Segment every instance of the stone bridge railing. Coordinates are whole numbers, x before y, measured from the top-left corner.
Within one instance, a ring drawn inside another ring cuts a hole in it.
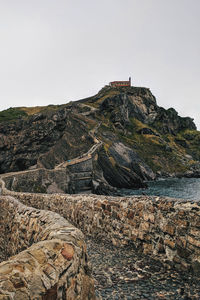
[[[93,280],[90,274],[90,269],[88,265],[86,247],[82,232],[69,223],[66,219],[53,212],[35,209],[24,205],[14,198],[10,196],[0,196],[0,249],[1,259],[6,260],[0,264],[0,299],[4,300],[15,299],[23,300],[34,299],[40,300],[51,299],[75,299],[80,300],[91,299],[95,299],[94,286]]]
[[[69,172],[64,169],[52,170],[50,169],[40,168],[38,169],[28,170],[17,172],[13,172],[2,174],[0,176],[4,181],[8,189],[13,190],[20,192],[25,192],[42,193],[40,192],[47,193],[64,193],[68,192],[68,187],[70,179]]]
[[[86,161],[92,158],[92,156],[96,151],[96,150],[102,146],[102,141],[99,141],[95,135],[97,133],[99,126],[100,128],[101,122],[99,122],[96,127],[92,129],[89,133],[89,134],[92,138],[94,142],[94,145],[85,153],[80,156],[77,157],[67,161],[63,162],[56,166],[55,165],[55,169],[60,169],[65,168],[68,166],[78,164],[82,162]]]
[[[47,209],[58,213],[67,219],[84,232],[92,236],[111,241],[115,246],[122,246],[130,243],[145,254],[153,255],[157,258],[178,269],[189,270],[196,273],[200,272],[200,202],[183,201],[164,197],[150,197],[146,196],[124,197],[115,197],[91,195],[66,195],[56,194],[50,195],[12,192],[3,188],[3,194],[12,195],[25,204],[41,209]]]

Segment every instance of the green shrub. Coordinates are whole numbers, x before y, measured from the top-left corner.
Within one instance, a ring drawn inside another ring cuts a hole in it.
[[[12,108],[12,107],[8,109],[0,112],[0,122],[10,121],[13,120],[18,119],[18,118],[27,116],[27,113],[17,108]]]

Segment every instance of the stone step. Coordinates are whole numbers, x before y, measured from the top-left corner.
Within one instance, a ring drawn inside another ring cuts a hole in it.
[[[84,177],[80,178],[82,177],[72,178],[72,181],[85,180],[93,179],[92,178],[92,176],[88,177]]]
[[[83,174],[91,174],[92,172],[92,170],[86,171],[81,170],[79,171],[74,171],[70,173],[72,174],[76,174],[74,175]]]
[[[85,180],[79,181],[80,180],[72,181],[72,185],[73,183],[75,187],[75,189],[80,190],[86,187],[90,187],[90,189],[92,185],[92,181],[90,178],[89,180]]]
[[[92,178],[93,176],[93,172],[83,172],[81,173],[71,173],[70,176],[71,179],[75,179],[78,178],[76,179],[81,178]]]
[[[82,191],[87,191],[91,190],[91,185],[90,187],[88,186],[84,186],[86,187],[81,187],[79,191],[79,192]]]

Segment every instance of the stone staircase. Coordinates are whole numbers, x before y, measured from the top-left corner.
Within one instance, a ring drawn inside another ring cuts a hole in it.
[[[92,170],[90,171],[84,171],[74,172],[70,174],[69,192],[72,193],[83,193],[88,194],[92,192],[92,182],[93,174]]]
[[[76,164],[70,165],[68,167],[70,175],[70,181],[68,186],[68,190],[70,194],[79,193],[83,193],[88,194],[92,192],[92,185],[93,173],[93,169],[92,158],[88,159],[90,160],[80,162]]]

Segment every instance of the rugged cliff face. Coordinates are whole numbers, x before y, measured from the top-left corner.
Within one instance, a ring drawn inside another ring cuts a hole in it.
[[[65,161],[86,155],[90,155],[92,160],[91,170],[79,170],[87,173],[87,184],[91,180],[91,191],[101,193],[113,193],[112,187],[120,188],[124,187],[129,188],[146,187],[145,180],[152,180],[159,176],[200,176],[200,134],[191,118],[181,118],[173,108],[167,110],[157,105],[156,100],[149,89],[133,87],[115,88],[106,86],[95,96],[65,105],[31,108],[18,108],[0,112],[0,173],[24,170],[30,168],[43,167],[53,169]],[[110,185],[110,189],[105,188]]]
[[[109,157],[117,164],[120,162],[119,158],[114,155],[112,150],[114,144],[120,144],[132,151],[132,156],[128,159],[125,151],[120,151],[126,161],[126,167],[134,170],[140,178],[147,180],[154,178],[153,173],[157,176],[199,176],[200,144],[200,132],[196,130],[196,126],[191,118],[181,118],[173,108],[167,110],[157,105],[156,100],[149,89],[132,87],[128,88],[114,88],[106,87],[101,90],[97,96],[88,100],[88,104],[97,108],[96,117],[102,120],[102,125],[99,131],[99,135],[104,144]]]
[[[49,109],[44,110],[39,113],[8,121],[0,122],[0,173],[24,170],[34,165],[43,166],[47,168],[54,168],[55,165],[65,160],[67,160],[77,156],[86,151],[91,147],[93,142],[88,133],[88,124],[77,117],[74,113],[75,109],[70,104],[69,106],[56,109],[57,110]]]

